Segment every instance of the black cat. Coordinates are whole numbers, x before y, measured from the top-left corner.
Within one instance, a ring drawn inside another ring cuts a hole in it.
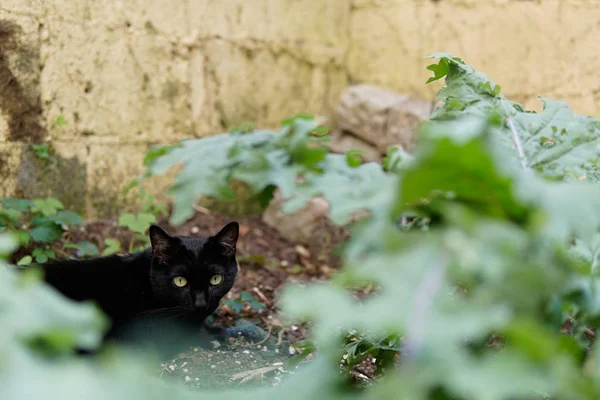
[[[171,236],[157,226],[151,226],[149,232],[151,247],[139,253],[123,256],[116,255],[85,260],[54,261],[29,268],[39,267],[43,269],[46,282],[53,286],[65,296],[77,301],[94,300],[112,320],[112,325],[107,334],[107,339],[125,341],[147,339],[154,345],[163,345],[163,350],[177,345],[177,350],[182,350],[183,346],[198,344],[204,320],[216,310],[220,301],[232,288],[237,274],[236,245],[240,226],[235,222],[230,222],[215,236],[202,238],[194,237]],[[223,331],[209,330],[212,335]]]

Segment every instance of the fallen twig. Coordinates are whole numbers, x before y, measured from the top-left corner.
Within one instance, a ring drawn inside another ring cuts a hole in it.
[[[253,289],[252,289],[263,302],[269,304],[270,302],[270,301],[257,287],[253,287]]]
[[[268,329],[266,336],[259,342],[255,344],[258,345],[259,345],[265,342],[270,336],[272,329],[272,325],[270,325],[269,324]]]
[[[260,375],[261,376],[268,372],[279,369],[281,367],[279,366],[269,366],[247,371],[243,371],[239,373],[234,374],[231,378],[233,380],[237,380],[241,379],[240,384],[244,383],[251,379]]]

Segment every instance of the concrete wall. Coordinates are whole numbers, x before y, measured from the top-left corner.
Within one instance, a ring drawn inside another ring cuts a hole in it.
[[[600,1],[589,0],[207,0],[0,0],[0,179],[0,196],[58,196],[69,207],[85,213],[88,217],[114,215],[132,202],[121,197],[119,190],[140,172],[145,149],[152,143],[163,143],[220,132],[249,120],[260,126],[276,127],[281,118],[302,112],[330,115],[342,89],[350,83],[372,83],[429,100],[439,86],[425,86],[427,61],[421,57],[440,51],[452,52],[495,79],[509,96],[532,107],[537,95],[564,99],[579,113],[599,116],[600,82],[595,73],[600,67],[600,47],[596,43],[600,30]],[[49,162],[36,157],[29,143],[50,142],[56,151]]]

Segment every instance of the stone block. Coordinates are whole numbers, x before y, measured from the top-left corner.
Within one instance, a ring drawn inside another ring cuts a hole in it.
[[[56,20],[49,22],[49,35],[44,52],[45,67],[42,73],[42,96],[45,106],[45,117],[53,137],[63,139],[73,137],[107,136],[118,137],[119,142],[139,143],[158,142],[167,142],[194,135],[194,126],[189,118],[188,93],[188,64],[185,55],[172,54],[173,47],[170,40],[160,35],[134,31],[130,33],[111,30],[99,25],[85,26]],[[61,115],[68,125],[58,126],[55,122]]]
[[[67,209],[80,213],[85,213],[86,171],[86,153],[84,147],[75,147],[71,143],[65,144],[56,143],[52,145],[49,159],[43,159],[36,155],[29,143],[6,142],[0,145],[0,177],[4,178],[2,188],[0,192],[0,198],[13,196],[27,198],[36,198],[55,197],[61,200]]]
[[[2,183],[0,186],[0,198],[11,197],[17,195],[17,182],[16,177],[19,170],[23,148],[22,144],[11,142],[0,142],[0,180]]]
[[[428,118],[432,109],[432,103],[378,88],[370,85],[357,85],[350,87],[343,92],[340,99],[340,104],[337,110],[337,123],[340,129],[350,133],[366,142],[372,144],[381,154],[385,153],[388,147],[394,145],[399,145],[409,151],[414,144],[416,126],[419,122]]]
[[[270,49],[259,46],[247,46],[218,39],[206,42],[198,50],[206,57],[203,63],[206,93],[197,92],[192,98],[192,109],[202,109],[197,103],[202,102],[203,106],[217,113],[220,126],[223,130],[250,120],[263,127],[278,127],[281,119],[300,113],[322,114],[327,112],[325,99],[329,96],[331,91],[340,91],[339,87],[332,87],[329,82],[341,82],[336,76],[344,73],[342,69],[331,69],[312,65],[287,52],[274,52]],[[201,71],[194,71],[193,75],[198,75]]]
[[[89,152],[87,174],[88,185],[86,203],[87,217],[114,217],[126,211],[140,211],[142,203],[135,188],[126,197],[122,191],[128,183],[140,175],[143,170],[143,160],[148,146],[144,144],[106,144],[94,143],[89,146]],[[147,192],[156,196],[157,200],[166,201],[165,189],[172,183],[174,174],[171,172],[162,177],[154,177],[142,185]]]
[[[0,141],[16,141],[39,142],[45,138],[45,128],[41,119],[42,109],[39,98],[39,76],[40,62],[37,18],[29,15],[9,12],[0,8],[0,121]]]
[[[3,0],[1,7],[2,13],[16,15],[20,15],[37,17],[41,16],[42,12],[42,4],[43,0]]]
[[[276,52],[286,51],[313,64],[325,64],[333,61],[339,65],[342,63],[349,40],[347,29],[350,17],[350,1],[327,1],[297,0],[291,1],[271,0],[263,1],[259,7],[255,2],[244,0],[232,0],[224,2],[208,2],[191,0],[189,6],[189,25],[191,30],[201,38],[219,38],[245,44],[252,42]]]

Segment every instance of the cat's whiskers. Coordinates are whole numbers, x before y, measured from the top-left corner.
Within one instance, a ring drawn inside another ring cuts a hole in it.
[[[184,311],[183,307],[179,306],[175,306],[171,307],[167,307],[154,309],[141,312],[140,315],[151,315],[163,313],[170,313],[180,311]]]

